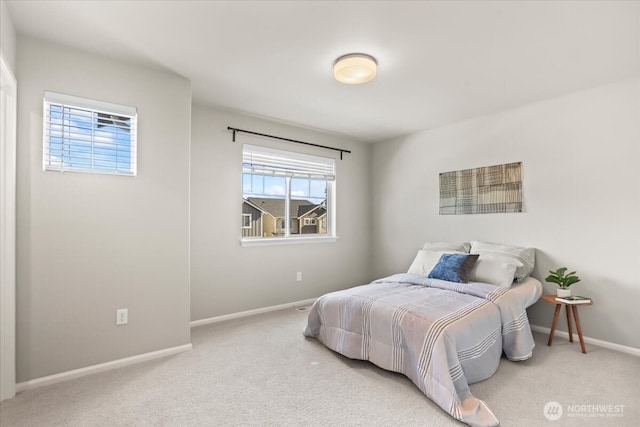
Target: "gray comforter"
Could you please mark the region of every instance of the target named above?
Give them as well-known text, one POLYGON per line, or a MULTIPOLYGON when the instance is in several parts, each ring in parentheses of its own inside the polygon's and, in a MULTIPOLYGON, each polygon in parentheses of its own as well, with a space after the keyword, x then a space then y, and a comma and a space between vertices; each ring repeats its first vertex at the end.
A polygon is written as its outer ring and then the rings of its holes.
POLYGON ((316 300, 311 309, 304 335, 317 339, 331 349, 349 358, 370 361, 384 369, 404 374, 414 382, 426 396, 455 418, 472 426, 494 426, 499 424, 497 418, 484 402, 472 396, 468 385, 490 377, 497 370, 502 352, 511 360, 524 360, 531 357, 534 343, 525 309, 541 296, 541 283, 532 277, 508 289, 480 283, 460 284, 408 274, 397 274, 365 285, 327 294, 316 300))

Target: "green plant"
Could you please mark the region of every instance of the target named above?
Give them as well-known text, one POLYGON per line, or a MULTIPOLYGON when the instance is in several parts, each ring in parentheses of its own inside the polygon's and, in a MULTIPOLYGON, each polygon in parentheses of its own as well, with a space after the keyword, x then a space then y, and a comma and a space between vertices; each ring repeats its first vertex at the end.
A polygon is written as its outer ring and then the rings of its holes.
POLYGON ((576 271, 565 274, 568 268, 564 267, 560 267, 555 271, 549 271, 550 275, 544 279, 550 283, 556 283, 562 289, 567 289, 573 284, 580 282, 581 279, 576 275, 576 271))

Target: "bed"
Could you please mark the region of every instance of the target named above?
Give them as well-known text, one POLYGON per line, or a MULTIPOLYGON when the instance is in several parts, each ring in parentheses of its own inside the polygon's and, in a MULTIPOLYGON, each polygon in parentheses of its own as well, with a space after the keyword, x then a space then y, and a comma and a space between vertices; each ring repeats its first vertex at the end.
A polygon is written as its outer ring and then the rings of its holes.
POLYGON ((536 278, 522 277, 519 282, 504 286, 480 282, 458 283, 413 273, 394 274, 365 285, 326 294, 315 301, 310 310, 304 335, 317 339, 327 347, 349 358, 369 361, 384 369, 404 374, 430 399, 453 417, 471 426, 497 426, 499 422, 489 407, 471 394, 469 385, 489 378, 497 370, 502 354, 512 361, 526 360, 532 356, 534 342, 525 309, 538 300, 542 292, 542 285, 536 278))

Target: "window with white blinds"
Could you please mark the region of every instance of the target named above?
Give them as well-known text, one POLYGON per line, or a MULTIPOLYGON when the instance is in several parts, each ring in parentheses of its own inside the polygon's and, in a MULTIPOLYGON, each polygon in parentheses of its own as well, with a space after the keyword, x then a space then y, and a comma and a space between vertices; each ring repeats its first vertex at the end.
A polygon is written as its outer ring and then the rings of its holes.
POLYGON ((243 145, 243 171, 247 173, 255 173, 295 177, 327 179, 331 181, 335 180, 335 160, 330 158, 308 155, 280 150, 270 149, 263 147, 248 145, 243 145))
POLYGON ((242 241, 243 245, 262 243, 276 243, 320 241, 335 241, 335 159, 244 144, 242 163, 242 241))
POLYGON ((45 92, 44 100, 43 157, 43 169, 51 171, 62 171, 88 172, 136 176, 137 113, 136 108, 51 92, 45 92))

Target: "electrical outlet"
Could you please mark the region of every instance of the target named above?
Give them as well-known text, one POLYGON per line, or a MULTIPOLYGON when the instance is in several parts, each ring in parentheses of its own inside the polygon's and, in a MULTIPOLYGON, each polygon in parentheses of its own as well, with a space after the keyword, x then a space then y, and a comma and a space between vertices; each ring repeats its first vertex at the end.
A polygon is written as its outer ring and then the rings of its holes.
POLYGON ((116 312, 116 325, 126 325, 128 322, 128 309, 117 309, 116 312))
POLYGON ((296 280, 298 281, 302 281, 302 272, 297 272, 296 276, 296 280))

